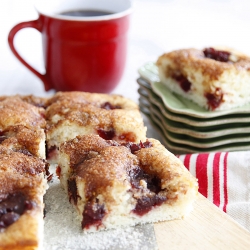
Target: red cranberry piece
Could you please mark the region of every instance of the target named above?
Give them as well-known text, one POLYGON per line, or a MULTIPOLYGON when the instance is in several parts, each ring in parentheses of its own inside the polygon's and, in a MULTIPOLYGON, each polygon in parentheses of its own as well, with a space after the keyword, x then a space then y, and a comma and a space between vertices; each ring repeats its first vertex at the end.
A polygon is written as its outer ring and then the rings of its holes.
POLYGON ((152 207, 161 205, 165 200, 166 202, 166 197, 161 197, 163 196, 154 195, 156 196, 149 197, 145 197, 145 196, 140 199, 137 200, 137 203, 135 209, 134 208, 133 212, 141 216, 149 212, 152 208, 152 207))
POLYGON ((143 177, 143 173, 142 169, 138 166, 137 167, 129 171, 128 174, 130 178, 130 182, 133 188, 138 188, 136 189, 140 188, 140 181, 143 177))
POLYGON ((147 187, 150 191, 155 193, 157 194, 162 190, 161 187, 161 181, 158 177, 154 176, 149 176, 149 178, 147 180, 147 187))
POLYGON ((47 181, 50 182, 52 180, 53 176, 53 174, 51 174, 47 177, 47 181))
POLYGON ((60 180, 61 172, 61 167, 59 165, 56 169, 56 174, 60 180))
POLYGON ((152 208, 152 207, 157 206, 161 204, 165 201, 166 201, 166 197, 158 195, 161 190, 162 192, 161 185, 161 181, 158 177, 145 173, 138 165, 137 167, 129 171, 128 174, 130 178, 131 185, 132 187, 137 189, 141 188, 140 183, 141 180, 143 180, 147 183, 147 187, 151 192, 149 196, 142 196, 139 200, 138 198, 136 206, 133 212, 141 216, 149 212, 152 208))
POLYGON ((31 210, 35 205, 33 201, 30 201, 26 200, 25 203, 25 209, 27 210, 31 210))
POLYGON ((20 214, 21 214, 24 212, 25 208, 25 200, 26 200, 24 195, 20 193, 14 193, 16 194, 11 194, 4 200, 0 202, 0 214, 1 212, 1 211, 10 212, 14 212, 20 214))
POLYGON ((120 139, 118 140, 121 140, 130 142, 134 142, 136 137, 134 133, 132 132, 128 132, 126 133, 121 134, 118 138, 120 139))
POLYGON ((113 139, 115 135, 115 131, 112 129, 108 131, 103 129, 98 129, 97 132, 100 137, 106 140, 111 140, 113 139))
POLYGON ((123 143, 122 145, 130 149, 131 151, 131 153, 133 153, 143 148, 149 148, 153 146, 153 144, 151 142, 147 141, 143 143, 141 142, 137 144, 129 142, 127 143, 123 143))
POLYGON ((88 228, 92 225, 101 225, 102 218, 105 216, 105 211, 104 206, 103 204, 99 204, 99 200, 97 199, 93 200, 95 201, 86 202, 88 203, 85 205, 83 213, 82 228, 88 228))
POLYGON ((147 174, 138 166, 135 168, 129 171, 128 175, 130 176, 130 181, 133 188, 140 188, 140 180, 144 180, 147 184, 147 188, 152 192, 153 192, 157 194, 162 190, 161 187, 161 182, 159 178, 155 176, 147 174))
POLYGON ((49 165, 50 167, 49 163, 44 161, 45 163, 45 172, 46 176, 50 176, 49 165))
POLYGON ((19 219, 20 215, 18 213, 12 212, 8 212, 10 213, 7 213, 0 217, 2 218, 0 219, 2 223, 5 227, 7 227, 12 224, 19 219))
POLYGON ((211 109, 213 110, 220 106, 221 103, 223 98, 223 94, 220 88, 216 88, 216 89, 215 93, 206 93, 205 96, 207 99, 208 104, 211 109))
POLYGON ((69 180, 68 181, 68 187, 69 199, 70 203, 72 199, 73 201, 76 206, 78 197, 77 191, 77 187, 75 179, 71 179, 69 180))
MULTIPOLYGON (((149 148, 153 146, 153 144, 149 141, 148 140, 145 142, 143 142, 143 147, 141 148, 149 148)), ((141 143, 140 142, 140 144, 141 144, 141 143)))
POLYGON ((112 105, 110 102, 106 102, 102 104, 101 107, 102 108, 107 110, 120 109, 121 109, 121 106, 117 105, 112 105))
POLYGON ((216 60, 217 61, 224 62, 228 62, 229 60, 230 55, 232 54, 226 51, 217 50, 213 48, 209 47, 211 48, 205 48, 203 51, 203 52, 205 56, 205 57, 216 60))
POLYGON ((183 91, 188 92, 190 90, 191 86, 191 82, 189 82, 189 80, 181 74, 173 74, 172 77, 173 78, 178 82, 180 86, 183 90, 183 91))
POLYGON ((54 145, 55 146, 52 146, 49 148, 46 147, 46 153, 47 159, 49 159, 53 158, 56 153, 56 152, 58 148, 54 145))
POLYGON ((17 220, 18 220, 21 215, 27 210, 28 210, 32 209, 35 205, 35 203, 26 199, 25 195, 21 193, 15 193, 7 196, 7 198, 3 200, 0 200, 0 230, 5 228, 13 223, 17 220))
POLYGON ((141 149, 140 145, 136 144, 132 144, 130 147, 131 152, 133 153, 140 150, 141 149))

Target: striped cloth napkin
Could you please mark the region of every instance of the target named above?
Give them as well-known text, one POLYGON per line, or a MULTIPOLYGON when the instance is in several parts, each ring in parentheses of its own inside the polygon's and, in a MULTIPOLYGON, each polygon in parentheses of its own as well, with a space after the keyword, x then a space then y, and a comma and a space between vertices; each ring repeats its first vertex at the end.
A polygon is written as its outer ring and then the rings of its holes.
POLYGON ((203 153, 180 155, 177 156, 184 164, 189 171, 198 179, 199 185, 199 192, 209 199, 212 202, 229 215, 245 228, 250 231, 250 151, 242 151, 238 152, 225 152, 203 153))

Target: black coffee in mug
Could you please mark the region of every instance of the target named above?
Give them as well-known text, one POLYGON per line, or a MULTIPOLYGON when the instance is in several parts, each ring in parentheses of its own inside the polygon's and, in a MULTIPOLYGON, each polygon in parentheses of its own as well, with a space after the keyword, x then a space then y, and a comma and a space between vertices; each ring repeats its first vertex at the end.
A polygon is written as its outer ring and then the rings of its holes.
POLYGON ((86 17, 97 16, 101 16, 113 14, 115 13, 106 11, 101 10, 87 9, 78 9, 80 10, 75 10, 67 11, 59 13, 59 15, 67 16, 80 17, 86 17))

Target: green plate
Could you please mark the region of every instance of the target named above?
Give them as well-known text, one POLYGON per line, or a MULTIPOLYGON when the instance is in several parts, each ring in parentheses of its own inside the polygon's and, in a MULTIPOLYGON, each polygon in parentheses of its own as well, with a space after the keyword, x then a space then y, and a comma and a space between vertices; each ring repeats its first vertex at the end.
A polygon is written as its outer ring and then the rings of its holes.
POLYGON ((173 93, 169 90, 167 88, 164 84, 160 82, 158 74, 158 70, 155 64, 150 62, 142 66, 138 71, 141 77, 145 79, 149 82, 154 93, 158 95, 162 100, 165 106, 169 111, 177 114, 181 114, 199 118, 209 118, 218 117, 231 114, 250 114, 250 104, 241 107, 223 111, 209 111, 184 98, 183 97, 173 93))
POLYGON ((191 126, 196 130, 202 130, 206 129, 210 130, 214 129, 214 126, 222 125, 229 127, 234 127, 234 124, 241 124, 250 123, 250 115, 246 113, 244 114, 230 114, 217 117, 207 118, 199 118, 182 114, 172 112, 167 109, 164 104, 161 98, 153 92, 150 84, 146 80, 142 78, 138 78, 137 81, 140 86, 138 90, 140 96, 145 97, 150 102, 158 107, 161 111, 162 115, 166 117, 167 119, 191 126))
MULTIPOLYGON (((152 125, 158 132, 162 134, 162 138, 161 141, 166 147, 169 150, 175 154, 199 153, 206 152, 218 152, 237 151, 250 150, 250 147, 249 142, 242 142, 238 143, 238 142, 233 143, 229 143, 225 145, 221 145, 208 148, 198 147, 194 147, 196 146, 182 144, 175 141, 173 141, 165 134, 166 132, 162 123, 160 119, 153 115, 149 113, 144 113, 149 119, 152 125)), ((140 108, 143 113, 144 111, 144 107, 140 103, 140 108)))
POLYGON ((217 126, 213 126, 212 129, 202 127, 196 130, 188 125, 181 123, 173 121, 169 119, 162 115, 161 110, 157 106, 152 103, 148 102, 148 101, 145 97, 141 96, 139 99, 139 101, 143 106, 148 108, 148 113, 152 113, 158 117, 162 122, 166 130, 175 134, 179 134, 186 135, 191 138, 195 139, 196 137, 199 140, 198 143, 212 138, 216 138, 217 143, 223 143, 224 139, 226 144, 229 137, 234 140, 239 140, 239 137, 248 138, 249 141, 250 130, 250 126, 248 123, 244 124, 234 124, 234 126, 230 126, 228 127, 224 125, 218 124, 217 126))

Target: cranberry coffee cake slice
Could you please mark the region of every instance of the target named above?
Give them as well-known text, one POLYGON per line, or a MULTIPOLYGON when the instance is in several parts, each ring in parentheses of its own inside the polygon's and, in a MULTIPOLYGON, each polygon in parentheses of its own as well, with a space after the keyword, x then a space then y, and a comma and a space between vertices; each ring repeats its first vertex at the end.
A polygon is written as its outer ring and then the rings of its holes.
POLYGON ((194 49, 185 49, 177 50, 164 54, 158 58, 157 63, 159 71, 159 76, 162 83, 173 92, 193 101, 200 106, 212 111, 221 110, 226 110, 241 106, 250 103, 250 89, 249 85, 250 79, 250 57, 243 54, 232 49, 224 48, 206 48, 202 50, 194 49))
POLYGON ((31 250, 38 249, 42 245, 43 235, 43 196, 47 187, 47 182, 44 177, 45 173, 45 162, 40 158, 14 151, 5 147, 5 146, 0 145, 0 249, 31 250))
POLYGON ((74 205, 78 212, 81 222, 82 228, 84 232, 92 232, 124 226, 184 218, 191 210, 192 204, 197 195, 198 186, 197 181, 184 166, 179 159, 167 150, 159 141, 152 139, 148 139, 144 142, 136 143, 132 142, 120 143, 110 140, 106 140, 96 135, 87 135, 83 136, 78 136, 72 140, 66 142, 60 146, 58 168, 57 172, 60 178, 62 184, 68 193, 70 202, 74 205))
POLYGON ((42 245, 43 237, 43 196, 47 187, 47 182, 45 178, 45 173, 47 169, 47 165, 45 161, 45 134, 44 130, 46 123, 44 109, 40 107, 40 99, 38 98, 15 96, 4 96, 0 98, 0 200, 0 249, 31 250, 38 249, 42 245))

